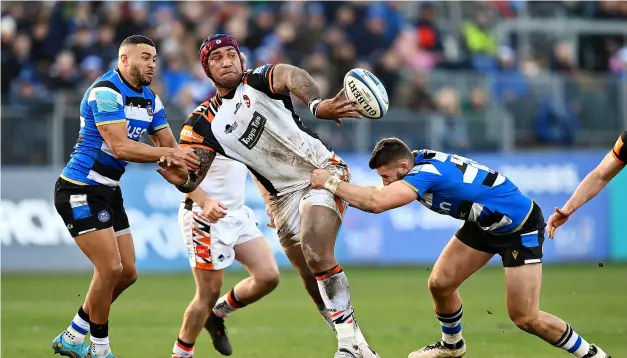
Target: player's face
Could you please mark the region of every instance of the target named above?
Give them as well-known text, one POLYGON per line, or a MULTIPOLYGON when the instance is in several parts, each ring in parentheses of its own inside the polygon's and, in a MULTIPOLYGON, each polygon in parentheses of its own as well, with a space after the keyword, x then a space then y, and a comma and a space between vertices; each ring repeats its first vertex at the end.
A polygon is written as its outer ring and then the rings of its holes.
POLYGON ((147 86, 151 84, 156 67, 156 49, 150 45, 144 44, 138 44, 138 45, 130 47, 127 53, 128 58, 129 74, 138 83, 143 86, 147 86))
POLYGON ((406 161, 398 161, 398 162, 382 166, 376 169, 378 175, 382 178, 383 184, 387 186, 392 183, 402 179, 407 175, 409 171, 409 167, 406 161))
POLYGON ((222 87, 230 89, 237 87, 241 81, 242 75, 242 66, 237 51, 231 46, 224 47, 214 50, 208 58, 209 68, 216 84, 222 87))

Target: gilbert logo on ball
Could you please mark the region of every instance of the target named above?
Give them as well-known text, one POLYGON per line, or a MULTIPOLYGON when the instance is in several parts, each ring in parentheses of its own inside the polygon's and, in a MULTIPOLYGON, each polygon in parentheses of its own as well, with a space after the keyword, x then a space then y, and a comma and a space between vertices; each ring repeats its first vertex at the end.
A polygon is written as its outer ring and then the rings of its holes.
POLYGON ((360 108, 359 112, 364 116, 371 119, 377 119, 386 114, 389 106, 388 96, 385 88, 378 78, 370 72, 363 69, 357 68, 348 72, 344 79, 344 85, 345 93, 347 98, 358 102, 360 108))

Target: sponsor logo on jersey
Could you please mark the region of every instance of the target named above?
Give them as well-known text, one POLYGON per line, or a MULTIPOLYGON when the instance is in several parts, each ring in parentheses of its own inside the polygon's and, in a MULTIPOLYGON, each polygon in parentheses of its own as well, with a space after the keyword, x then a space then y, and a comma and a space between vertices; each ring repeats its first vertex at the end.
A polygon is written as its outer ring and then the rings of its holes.
POLYGON ((225 134, 229 134, 233 132, 238 126, 237 122, 233 122, 232 124, 227 124, 225 127, 225 134))
POLYGON ((203 142, 203 138, 195 132, 193 131, 193 127, 188 125, 185 125, 182 129, 180 135, 180 139, 188 142, 197 143, 201 143, 203 142))
POLYGON ((242 105, 241 102, 239 103, 237 103, 236 106, 234 113, 234 114, 238 114, 237 113, 242 105))
POLYGON ((129 126, 128 127, 128 138, 131 139, 137 139, 141 138, 146 131, 146 129, 141 127, 129 126))
POLYGON ((265 126, 267 119, 259 113, 255 111, 251 120, 247 128, 239 140, 244 146, 250 150, 256 145, 260 138, 265 126))

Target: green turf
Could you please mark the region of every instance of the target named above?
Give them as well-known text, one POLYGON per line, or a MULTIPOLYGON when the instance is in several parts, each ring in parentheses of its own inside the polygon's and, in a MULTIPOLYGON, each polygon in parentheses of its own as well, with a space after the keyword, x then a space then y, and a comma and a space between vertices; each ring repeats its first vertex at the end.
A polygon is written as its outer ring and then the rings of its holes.
MULTIPOLYGON (((439 327, 434 317, 426 285, 429 272, 426 268, 347 268, 352 296, 358 319, 371 344, 385 358, 405 358, 410 351, 439 338, 439 327)), ((234 357, 292 357, 305 358, 332 357, 335 350, 335 339, 306 295, 297 276, 289 270, 284 270, 279 288, 264 300, 233 315, 227 322, 234 349, 234 357)), ((607 265, 603 268, 590 266, 545 267, 542 308, 563 318, 588 340, 597 343, 616 358, 627 357, 627 266, 607 265)), ((81 302, 90 277, 78 275, 2 275, 2 357, 9 358, 52 356, 51 341, 70 321, 81 302)), ((110 333, 112 345, 118 358, 169 357, 173 343, 177 336, 182 313, 193 294, 193 282, 189 274, 151 275, 146 274, 113 306, 110 333)), ((487 268, 475 275, 460 289, 464 298, 464 335, 468 343, 467 358, 564 357, 569 355, 517 329, 509 320, 504 305, 503 274, 500 268, 487 268)), ((197 343, 196 357, 216 357, 207 334, 203 332, 197 343)), ((229 272, 225 284, 226 289, 244 276, 242 272, 229 272)))

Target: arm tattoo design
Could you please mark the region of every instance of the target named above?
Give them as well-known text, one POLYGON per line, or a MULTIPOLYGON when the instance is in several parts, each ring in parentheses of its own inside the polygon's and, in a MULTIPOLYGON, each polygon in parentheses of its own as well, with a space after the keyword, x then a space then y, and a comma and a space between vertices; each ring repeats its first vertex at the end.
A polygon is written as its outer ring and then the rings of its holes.
POLYGON ((321 98, 319 89, 314 80, 308 72, 300 68, 294 66, 283 64, 279 64, 274 68, 271 81, 274 92, 284 94, 292 93, 304 103, 308 105, 312 99, 321 98))
POLYGON ((181 185, 176 186, 178 190, 185 193, 189 193, 195 190, 204 179, 216 155, 215 152, 207 149, 199 148, 194 148, 194 152, 198 155, 200 161, 200 165, 197 173, 190 173, 190 174, 186 183, 181 185))

